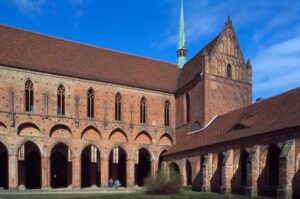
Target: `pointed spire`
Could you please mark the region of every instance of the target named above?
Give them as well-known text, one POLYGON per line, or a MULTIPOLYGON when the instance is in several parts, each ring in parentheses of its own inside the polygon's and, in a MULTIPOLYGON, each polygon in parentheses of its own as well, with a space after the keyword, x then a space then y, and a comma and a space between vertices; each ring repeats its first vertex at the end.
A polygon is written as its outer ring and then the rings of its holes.
POLYGON ((177 51, 177 63, 178 67, 182 68, 182 67, 186 62, 186 51, 187 53, 186 47, 185 34, 184 19, 184 15, 183 0, 181 0, 181 7, 180 11, 179 26, 178 38, 177 51))
POLYGON ((250 68, 248 69, 252 68, 252 66, 250 60, 251 59, 248 59, 246 64, 247 68, 250 68))

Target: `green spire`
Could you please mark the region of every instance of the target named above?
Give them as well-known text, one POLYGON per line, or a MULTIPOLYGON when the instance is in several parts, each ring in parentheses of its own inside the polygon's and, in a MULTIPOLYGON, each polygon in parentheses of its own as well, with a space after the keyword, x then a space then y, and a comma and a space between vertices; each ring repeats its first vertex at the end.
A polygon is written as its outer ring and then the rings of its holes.
POLYGON ((183 4, 183 0, 181 0, 181 7, 180 11, 179 26, 178 38, 177 51, 177 63, 178 67, 182 68, 182 67, 186 62, 186 51, 187 53, 186 46, 185 36, 184 19, 184 13, 183 4))

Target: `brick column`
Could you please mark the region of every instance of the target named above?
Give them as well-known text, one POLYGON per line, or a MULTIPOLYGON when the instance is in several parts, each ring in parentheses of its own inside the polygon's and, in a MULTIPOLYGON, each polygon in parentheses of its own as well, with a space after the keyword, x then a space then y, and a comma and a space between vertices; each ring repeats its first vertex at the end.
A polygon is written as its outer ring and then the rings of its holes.
POLYGON ((47 156, 42 156, 41 162, 41 166, 42 180, 42 189, 48 189, 49 185, 49 173, 50 169, 49 162, 49 157, 47 156))
POLYGON ((249 156, 247 160, 247 186, 245 192, 245 194, 252 197, 257 196, 258 189, 257 184, 258 179, 259 175, 259 145, 258 147, 257 145, 253 147, 249 154, 249 156))
POLYGON ((292 199, 293 192, 292 189, 292 180, 294 175, 295 157, 295 140, 290 140, 285 143, 285 144, 281 152, 279 162, 280 160, 279 177, 279 187, 277 193, 277 197, 281 199, 292 199))
POLYGON ((187 186, 187 180, 186 165, 186 159, 184 159, 180 161, 179 164, 178 163, 181 172, 182 180, 182 184, 183 186, 187 186))
POLYGON ((101 180, 100 178, 101 182, 101 187, 106 187, 108 186, 109 176, 108 177, 109 173, 109 163, 107 158, 101 158, 101 162, 100 166, 101 164, 100 172, 101 180))
POLYGON ((151 163, 151 175, 154 176, 156 175, 158 168, 158 161, 152 160, 151 163))
POLYGON ((81 164, 80 157, 73 157, 72 162, 72 187, 75 189, 79 189, 81 186, 81 167, 80 162, 81 164))
POLYGON ((201 174, 202 180, 201 187, 201 191, 210 191, 211 189, 210 183, 212 175, 212 155, 211 153, 207 155, 206 154, 204 162, 200 164, 204 164, 202 166, 202 176, 201 174))
POLYGON ((16 155, 14 154, 9 154, 8 159, 8 167, 9 167, 8 171, 9 181, 9 188, 10 190, 17 189, 18 187, 18 159, 16 155))
POLYGON ((233 150, 231 149, 227 151, 224 158, 222 162, 222 170, 221 168, 222 175, 222 179, 220 192, 223 193, 230 193, 231 191, 231 182, 233 175, 233 150))
POLYGON ((127 187, 132 187, 134 186, 135 178, 135 160, 129 159, 127 161, 127 187))

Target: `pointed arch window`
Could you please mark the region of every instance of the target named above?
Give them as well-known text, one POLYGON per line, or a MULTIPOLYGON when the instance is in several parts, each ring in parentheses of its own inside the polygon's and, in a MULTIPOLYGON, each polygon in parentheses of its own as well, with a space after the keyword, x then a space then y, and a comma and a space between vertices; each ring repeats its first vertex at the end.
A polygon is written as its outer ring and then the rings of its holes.
POLYGON ((230 78, 231 80, 232 76, 232 68, 230 64, 228 64, 227 67, 227 78, 230 78))
POLYGON ((145 97, 142 97, 140 104, 140 123, 146 123, 146 101, 145 97))
POLYGON ((170 102, 168 101, 165 102, 164 111, 164 124, 165 126, 169 126, 169 119, 170 109, 169 111, 170 107, 170 102))
POLYGON ((115 120, 120 121, 121 119, 121 97, 120 93, 117 93, 115 97, 115 120))
POLYGON ((185 99, 186 111, 185 109, 186 114, 185 112, 186 116, 186 118, 185 118, 187 123, 188 122, 190 121, 190 97, 188 93, 187 92, 185 99))
POLYGON ((87 117, 93 118, 94 116, 94 91, 91 87, 88 91, 87 96, 87 117))
POLYGON ((34 110, 34 95, 33 84, 31 80, 27 80, 25 83, 25 111, 28 112, 33 112, 34 110))
POLYGON ((60 85, 57 90, 57 114, 61 115, 65 115, 65 89, 63 85, 60 85))

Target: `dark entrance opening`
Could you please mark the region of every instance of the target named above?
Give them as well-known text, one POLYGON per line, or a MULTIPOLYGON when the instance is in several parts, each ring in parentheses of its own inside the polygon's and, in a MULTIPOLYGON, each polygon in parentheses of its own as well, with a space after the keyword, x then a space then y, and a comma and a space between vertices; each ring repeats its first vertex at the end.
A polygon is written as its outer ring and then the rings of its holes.
POLYGON ((163 154, 167 152, 167 150, 164 150, 164 152, 163 150, 159 156, 158 169, 160 170, 162 166, 163 158, 163 154))
POLYGON ((151 170, 151 157, 149 153, 146 149, 143 148, 138 151, 138 161, 136 165, 135 166, 135 184, 137 184, 139 186, 144 186, 144 180, 149 174, 150 176, 151 170))
POLYGON ((127 167, 126 163, 127 157, 126 153, 124 149, 120 147, 116 147, 110 152, 109 161, 109 179, 111 179, 112 177, 113 181, 114 181, 118 179, 123 187, 126 187, 127 174, 127 170, 126 167, 127 167))
POLYGON ((61 143, 59 143, 52 149, 51 154, 51 173, 50 171, 51 179, 51 187, 56 188, 61 188, 66 187, 72 184, 72 169, 71 152, 69 148, 65 144, 61 143))
POLYGON ((0 187, 5 188, 3 189, 8 189, 8 153, 6 148, 0 141, 0 187))
POLYGON ((18 159, 19 157, 18 164, 19 184, 19 185, 23 185, 28 189, 37 189, 41 188, 41 156, 40 151, 36 144, 30 141, 28 141, 21 146, 18 153, 18 159))
POLYGON ((269 147, 269 151, 268 152, 266 166, 267 164, 268 183, 270 192, 267 195, 271 196, 276 197, 279 184, 279 164, 280 148, 275 145, 273 145, 269 147))
POLYGON ((217 159, 217 168, 212 177, 211 184, 212 193, 213 192, 219 192, 221 191, 222 181, 222 164, 224 157, 223 153, 219 153, 217 159))
POLYGON ((180 173, 180 170, 178 165, 174 162, 172 162, 169 166, 169 168, 170 172, 174 172, 178 174, 180 173))
POLYGON ((186 171, 186 181, 187 185, 191 185, 192 183, 192 169, 191 164, 189 160, 187 160, 186 163, 186 169, 185 167, 186 171))
POLYGON ((95 146, 91 145, 90 145, 86 147, 85 148, 82 152, 81 157, 81 187, 83 188, 85 187, 98 186, 99 188, 100 184, 100 155, 99 151, 95 146))
POLYGON ((247 160, 249 156, 248 152, 246 150, 242 150, 240 156, 239 164, 241 176, 240 174, 241 179, 240 177, 240 182, 242 186, 246 186, 247 184, 247 160))

